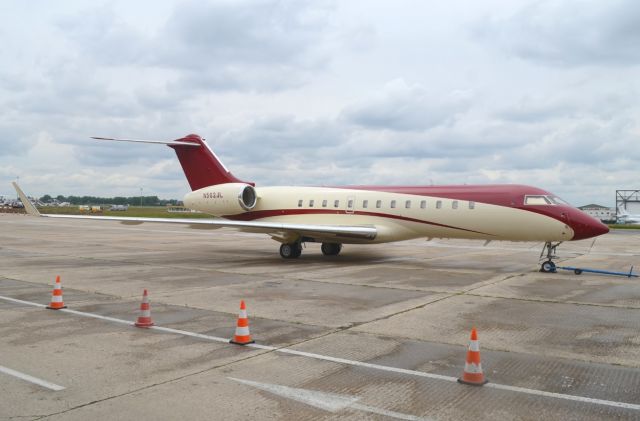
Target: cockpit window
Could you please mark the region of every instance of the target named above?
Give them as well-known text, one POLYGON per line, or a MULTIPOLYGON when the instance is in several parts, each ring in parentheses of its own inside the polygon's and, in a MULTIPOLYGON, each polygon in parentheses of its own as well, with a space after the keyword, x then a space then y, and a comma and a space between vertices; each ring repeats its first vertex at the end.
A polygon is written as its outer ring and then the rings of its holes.
POLYGON ((562 199, 557 196, 547 196, 554 204, 559 205, 570 205, 569 203, 562 199))
POLYGON ((552 202, 544 196, 540 195, 529 195, 525 196, 525 205, 547 205, 552 204, 552 202))
POLYGON ((567 202, 556 196, 552 195, 526 195, 524 201, 524 205, 569 205, 567 202))

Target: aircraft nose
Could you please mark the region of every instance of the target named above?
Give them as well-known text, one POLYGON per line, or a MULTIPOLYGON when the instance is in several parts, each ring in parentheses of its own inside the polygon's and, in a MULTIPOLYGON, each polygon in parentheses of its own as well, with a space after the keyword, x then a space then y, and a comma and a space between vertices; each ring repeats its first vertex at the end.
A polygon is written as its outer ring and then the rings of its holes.
POLYGON ((582 212, 577 212, 571 215, 571 220, 570 225, 574 232, 573 240, 577 240, 590 238, 605 234, 609 232, 609 227, 598 220, 582 212))

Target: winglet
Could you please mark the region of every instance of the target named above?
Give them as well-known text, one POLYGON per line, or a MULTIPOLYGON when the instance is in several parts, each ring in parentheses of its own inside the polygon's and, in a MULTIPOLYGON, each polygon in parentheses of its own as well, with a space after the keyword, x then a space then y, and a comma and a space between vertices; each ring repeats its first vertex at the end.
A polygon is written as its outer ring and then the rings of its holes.
POLYGON ((12 182, 13 186, 15 189, 26 211, 30 215, 35 216, 39 216, 41 215, 37 209, 27 197, 21 189, 16 182, 12 182))

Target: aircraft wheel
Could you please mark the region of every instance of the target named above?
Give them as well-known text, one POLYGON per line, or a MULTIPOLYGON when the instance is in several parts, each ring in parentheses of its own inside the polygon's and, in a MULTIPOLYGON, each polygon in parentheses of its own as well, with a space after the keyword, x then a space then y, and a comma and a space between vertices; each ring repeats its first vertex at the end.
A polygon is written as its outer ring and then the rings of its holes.
POLYGON ((556 266, 554 262, 550 260, 542 263, 540 271, 543 272, 556 272, 556 266))
POLYGON ((334 256, 339 254, 342 248, 342 244, 338 243, 322 243, 321 248, 322 253, 326 256, 334 256))
POLYGON ((575 269, 574 272, 577 276, 578 275, 582 274, 582 270, 580 269, 575 269))
POLYGON ((294 243, 290 244, 282 244, 280 247, 280 253, 281 257, 286 258, 284 259, 296 258, 300 257, 302 251, 302 247, 300 243, 294 243))

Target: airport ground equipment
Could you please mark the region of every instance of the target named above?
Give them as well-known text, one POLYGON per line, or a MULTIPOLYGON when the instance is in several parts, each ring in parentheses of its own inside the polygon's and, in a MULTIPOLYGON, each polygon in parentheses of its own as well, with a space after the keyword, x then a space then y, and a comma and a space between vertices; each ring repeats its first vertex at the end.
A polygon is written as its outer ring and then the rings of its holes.
POLYGON ((458 382, 464 384, 477 386, 481 386, 487 383, 488 381, 484 376, 481 363, 479 344, 477 332, 476 328, 474 326, 471 331, 470 339, 464 368, 462 377, 458 379, 458 382))
POLYGON ((150 306, 147 289, 144 289, 143 296, 140 308, 140 314, 135 324, 136 327, 144 328, 148 328, 154 325, 154 323, 151 317, 150 310, 150 306))
POLYGON ((607 275, 622 276, 630 278, 633 277, 637 278, 639 275, 633 273, 633 265, 629 272, 625 272, 611 271, 595 269, 585 268, 581 268, 569 266, 556 266, 555 270, 560 269, 560 270, 573 271, 577 275, 584 273, 582 272, 589 273, 593 273, 607 275))
POLYGON ((244 300, 241 300, 240 305, 240 310, 237 322, 234 338, 228 342, 239 345, 245 345, 250 344, 256 342, 252 340, 249 329, 249 323, 247 314, 246 307, 244 300))
POLYGON ((58 275, 56 279, 54 288, 52 292, 52 298, 50 304, 46 308, 48 309, 57 310, 66 308, 63 301, 63 296, 60 276, 58 275))

